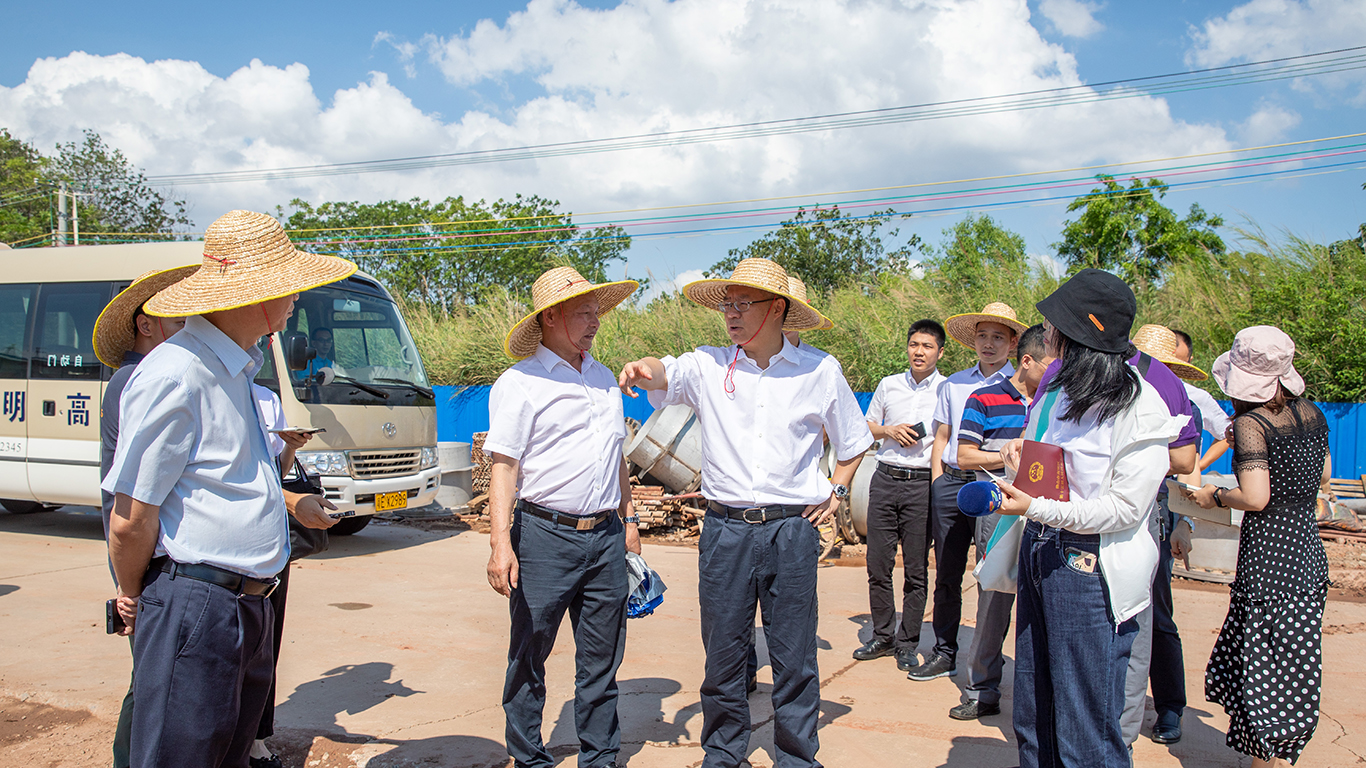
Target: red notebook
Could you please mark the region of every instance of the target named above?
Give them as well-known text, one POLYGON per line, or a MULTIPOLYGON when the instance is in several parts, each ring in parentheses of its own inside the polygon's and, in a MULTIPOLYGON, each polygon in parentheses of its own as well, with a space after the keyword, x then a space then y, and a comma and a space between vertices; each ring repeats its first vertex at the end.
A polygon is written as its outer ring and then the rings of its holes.
POLYGON ((1069 501, 1069 486, 1066 473, 1063 448, 1055 445, 1024 439, 1020 459, 1019 470, 1013 483, 1015 487, 1033 497, 1064 501, 1069 501))

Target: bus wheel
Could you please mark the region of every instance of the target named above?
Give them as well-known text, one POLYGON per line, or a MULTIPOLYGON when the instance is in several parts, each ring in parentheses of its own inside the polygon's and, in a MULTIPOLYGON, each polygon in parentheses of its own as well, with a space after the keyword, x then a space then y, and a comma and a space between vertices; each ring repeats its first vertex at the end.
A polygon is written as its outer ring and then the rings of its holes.
POLYGON ((0 499, 0 505, 12 514, 28 514, 46 510, 56 509, 57 506, 45 504, 41 502, 26 500, 0 499))
POLYGON ((328 530, 329 534, 336 535, 351 535, 360 531, 366 527, 372 519, 372 515, 365 515, 342 518, 328 530))

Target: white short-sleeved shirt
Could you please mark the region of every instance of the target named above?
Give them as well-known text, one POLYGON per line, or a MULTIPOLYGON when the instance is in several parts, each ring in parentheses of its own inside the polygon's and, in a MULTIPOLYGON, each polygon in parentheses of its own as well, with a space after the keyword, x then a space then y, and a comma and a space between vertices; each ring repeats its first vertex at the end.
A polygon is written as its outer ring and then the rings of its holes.
POLYGON ((1198 408, 1201 417, 1203 430, 1211 434, 1216 441, 1225 438, 1227 429, 1231 425, 1231 420, 1212 395, 1206 391, 1183 381, 1182 383, 1192 403, 1198 408))
POLYGON ((884 439, 876 457, 879 462, 902 468, 929 468, 933 443, 933 418, 938 400, 940 387, 947 379, 935 369, 921 381, 917 383, 909 370, 902 373, 882 378, 875 390, 866 415, 867 422, 884 426, 899 424, 924 424, 925 437, 910 447, 904 447, 893 438, 884 439))
POLYGON ((933 416, 934 425, 943 424, 950 425, 951 429, 948 442, 941 455, 941 461, 956 469, 960 469, 957 460, 959 431, 965 405, 970 395, 979 388, 1000 382, 1011 377, 1015 371, 1013 367, 1008 361, 1002 368, 989 376, 984 376, 981 372, 979 364, 955 373, 947 377, 939 389, 939 396, 933 416))
MULTIPOLYGON (((279 430, 287 427, 279 397, 273 391, 261 385, 253 383, 252 388, 263 424, 267 430, 279 430)), ((283 452, 286 445, 283 439, 276 433, 267 431, 267 436, 272 455, 277 457, 283 452)))
POLYGON ((620 474, 622 468, 625 431, 622 396, 613 373, 587 353, 579 371, 544 345, 539 345, 535 353, 513 365, 498 378, 489 395, 490 429, 482 449, 487 453, 498 453, 518 461, 519 498, 560 512, 583 515, 619 507, 621 501, 620 474))
POLYGON ((204 318, 189 317, 183 329, 151 352, 130 377, 120 404, 120 434, 114 460, 102 484, 103 490, 127 495, 146 504, 158 506, 160 527, 156 552, 183 563, 205 563, 256 578, 271 578, 286 566, 289 553, 287 515, 279 475, 251 386, 253 376, 263 362, 259 349, 245 350, 204 318))
POLYGON ((702 492, 707 499, 731 506, 817 504, 829 498, 832 484, 817 469, 823 450, 822 429, 829 438, 841 462, 862 454, 873 443, 864 416, 835 358, 796 347, 785 340, 782 349, 763 370, 738 347, 700 347, 693 352, 663 359, 668 379, 667 390, 649 392, 650 401, 656 408, 683 403, 694 410, 701 428, 703 449, 702 492), (725 391, 725 375, 739 350, 732 380, 733 393, 725 391))

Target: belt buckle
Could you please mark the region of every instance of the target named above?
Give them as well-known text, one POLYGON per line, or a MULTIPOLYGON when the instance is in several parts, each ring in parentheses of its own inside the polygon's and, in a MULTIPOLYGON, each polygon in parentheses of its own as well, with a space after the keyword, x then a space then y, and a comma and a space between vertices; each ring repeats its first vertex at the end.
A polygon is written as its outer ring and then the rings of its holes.
POLYGON ((268 589, 262 594, 262 598, 265 599, 269 598, 280 585, 280 581, 279 577, 274 577, 268 589))
POLYGON ((598 521, 598 517, 581 517, 576 520, 575 529, 581 531, 594 529, 598 521))
POLYGON ((762 507, 751 507, 742 510, 741 520, 749 524, 761 524, 766 522, 766 510, 762 507), (751 518, 751 512, 757 513, 757 518, 751 518))

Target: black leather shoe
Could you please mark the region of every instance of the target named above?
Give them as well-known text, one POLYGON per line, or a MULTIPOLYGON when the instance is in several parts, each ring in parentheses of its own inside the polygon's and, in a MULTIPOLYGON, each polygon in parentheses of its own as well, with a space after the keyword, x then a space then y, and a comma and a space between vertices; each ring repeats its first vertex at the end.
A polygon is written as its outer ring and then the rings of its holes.
POLYGON ((918 654, 914 648, 904 648, 896 652, 897 665, 898 669, 904 671, 908 672, 919 666, 919 658, 918 654))
POLYGON ((1000 714, 1001 710, 999 704, 985 704, 976 700, 971 700, 950 710, 949 715, 954 720, 973 720, 984 717, 1000 714))
POLYGON ((864 661, 893 655, 897 652, 893 641, 874 638, 854 651, 852 655, 855 660, 864 661))
POLYGON ((1159 713, 1157 721, 1153 724, 1151 740, 1159 744, 1170 744, 1179 742, 1182 736, 1181 721, 1180 715, 1172 712, 1159 713))
POLYGON ((927 681, 942 677, 956 675, 956 667, 952 661, 939 654, 935 654, 928 661, 913 669, 908 674, 908 678, 915 681, 927 681))
POLYGON ((282 760, 276 755, 272 754, 266 758, 261 758, 249 757, 249 763, 250 768, 282 768, 282 760))

